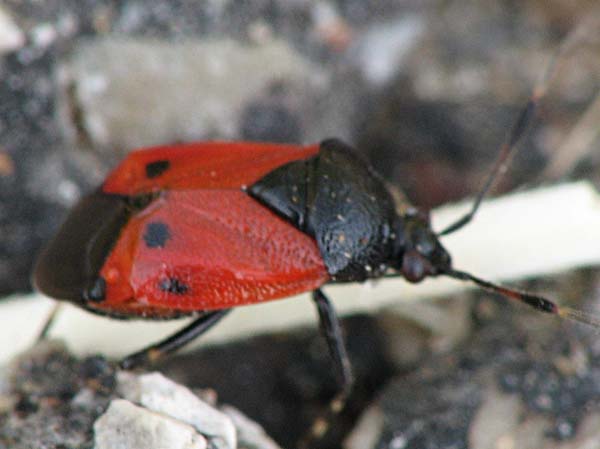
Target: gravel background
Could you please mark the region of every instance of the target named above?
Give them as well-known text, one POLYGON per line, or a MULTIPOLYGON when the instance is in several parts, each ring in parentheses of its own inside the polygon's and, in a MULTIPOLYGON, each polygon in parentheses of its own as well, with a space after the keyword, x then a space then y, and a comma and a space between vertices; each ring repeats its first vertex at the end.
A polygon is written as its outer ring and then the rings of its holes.
MULTIPOLYGON (((325 2, 271 0, 233 1, 7 1, 0 4, 0 296, 31 289, 29 278, 35 255, 61 222, 71 204, 96 185, 129 149, 139 146, 191 140, 237 139, 308 143, 336 135, 355 145, 389 181, 402 187, 415 204, 430 207, 474 193, 494 158, 498 147, 558 44, 579 20, 600 14, 589 9, 594 1, 365 1, 345 0, 325 2)), ((346 322, 350 350, 359 378, 356 396, 323 446, 337 447, 371 403, 347 447, 455 447, 583 447, 597 409, 600 378, 597 373, 598 345, 587 330, 541 317, 517 307, 464 297, 440 306, 448 320, 455 320, 461 333, 441 336, 392 316, 354 317, 346 322), (356 446, 357 433, 371 439, 372 446, 356 446), (514 401, 487 414, 487 404, 506 404, 506 396, 514 401)), ((163 366, 167 373, 191 386, 213 386, 221 397, 263 424, 281 445, 292 448, 335 390, 323 344, 313 332, 256 338, 232 347, 207 350, 200 357, 180 356, 163 366)), ((573 162, 568 160, 569 147, 561 145, 597 96, 600 83, 600 60, 597 40, 595 46, 581 45, 563 59, 561 70, 501 188, 584 177, 598 183, 598 142, 573 162)), ((584 300, 578 307, 593 308, 599 297, 597 275, 590 270, 532 284, 530 288, 573 300, 584 300)), ((9 382, 8 397, 22 390, 9 382)), ((15 422, 3 415, 0 427, 15 422)))

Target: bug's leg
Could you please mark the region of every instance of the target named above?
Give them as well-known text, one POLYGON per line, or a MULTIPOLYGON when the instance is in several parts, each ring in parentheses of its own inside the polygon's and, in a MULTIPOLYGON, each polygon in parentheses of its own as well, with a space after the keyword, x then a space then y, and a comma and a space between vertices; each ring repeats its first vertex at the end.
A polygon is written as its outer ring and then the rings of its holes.
POLYGON ((124 358, 120 363, 121 369, 132 369, 138 366, 155 362, 166 355, 174 352, 193 340, 210 329, 228 313, 230 309, 216 311, 207 313, 198 318, 182 329, 174 334, 157 343, 143 349, 124 358))
POLYGON ((521 139, 526 133, 531 124, 540 102, 545 95, 558 71, 558 62, 562 60, 563 55, 569 51, 584 39, 589 31, 589 23, 585 22, 576 28, 563 40, 550 61, 541 77, 535 85, 532 94, 522 109, 505 142, 500 146, 497 158, 492 169, 474 200, 469 212, 439 232, 439 236, 447 235, 462 228, 472 220, 479 208, 484 198, 492 188, 500 175, 506 171, 511 157, 515 152, 521 139))
POLYGON ((321 290, 317 289, 311 293, 317 307, 320 323, 321 330, 325 338, 332 358, 335 366, 336 376, 340 385, 340 395, 347 396, 351 389, 354 381, 350 362, 347 353, 338 317, 332 304, 321 290))
POLYGON ((46 319, 44 325, 41 330, 38 334, 36 341, 37 342, 44 340, 48 337, 48 334, 54 323, 57 315, 60 309, 61 309, 62 303, 56 302, 53 307, 50 313, 46 319))
POLYGON ((311 434, 311 438, 319 438, 327 431, 329 422, 332 416, 340 412, 344 407, 353 385, 354 379, 350 362, 347 353, 338 317, 332 304, 321 290, 317 289, 312 294, 313 299, 317 307, 320 321, 320 328, 326 340, 328 347, 335 366, 336 374, 341 389, 331 402, 329 411, 326 416, 321 417, 312 425, 311 434))

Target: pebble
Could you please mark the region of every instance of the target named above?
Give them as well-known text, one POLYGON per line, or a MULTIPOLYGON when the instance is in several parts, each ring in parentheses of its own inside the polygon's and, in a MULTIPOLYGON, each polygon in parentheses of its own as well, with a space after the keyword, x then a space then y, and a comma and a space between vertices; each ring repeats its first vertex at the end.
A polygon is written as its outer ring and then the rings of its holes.
POLYGON ((275 39, 255 45, 243 45, 231 39, 213 40, 195 40, 173 43, 137 38, 101 38, 80 43, 58 72, 62 91, 59 97, 58 108, 65 134, 71 138, 89 141, 96 148, 121 148, 128 149, 165 142, 190 141, 216 136, 223 138, 235 138, 244 104, 268 93, 271 88, 283 79, 291 85, 304 86, 318 83, 318 70, 288 44, 275 39), (73 121, 73 111, 80 111, 79 123, 73 121))
POLYGON ((248 449, 281 449, 281 447, 270 438, 261 426, 247 417, 235 407, 224 405, 222 410, 233 422, 237 430, 239 443, 239 446, 248 449))
POLYGON ((94 449, 121 449, 134 448, 157 449, 207 449, 207 440, 191 426, 175 419, 149 410, 122 399, 114 399, 106 412, 95 422, 94 429, 94 449))
POLYGON ((0 55, 12 52, 21 48, 25 43, 25 35, 15 22, 9 13, 4 7, 0 6, 0 55))
POLYGON ((127 372, 120 372, 118 376, 118 390, 125 399, 138 404, 153 412, 168 416, 193 427, 200 433, 220 442, 230 449, 235 449, 237 445, 236 430, 232 421, 228 416, 202 401, 189 389, 172 381, 159 373, 151 373, 138 376, 127 372))

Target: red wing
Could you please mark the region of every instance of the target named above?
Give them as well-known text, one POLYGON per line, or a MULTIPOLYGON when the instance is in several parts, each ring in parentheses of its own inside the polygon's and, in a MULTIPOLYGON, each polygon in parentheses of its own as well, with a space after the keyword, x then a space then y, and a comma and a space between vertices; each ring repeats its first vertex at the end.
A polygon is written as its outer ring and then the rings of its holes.
POLYGON ((132 152, 107 178, 102 188, 104 192, 131 196, 164 189, 177 190, 236 188, 253 183, 272 170, 288 162, 308 158, 318 153, 319 145, 306 146, 259 143, 233 142, 205 142, 149 148, 132 152))
POLYGON ((161 315, 160 309, 187 311, 219 309, 285 297, 317 288, 328 280, 328 275, 315 241, 280 218, 241 191, 222 190, 168 191, 126 225, 115 247, 101 271, 107 283, 106 300, 93 306, 107 311, 155 315, 161 315))

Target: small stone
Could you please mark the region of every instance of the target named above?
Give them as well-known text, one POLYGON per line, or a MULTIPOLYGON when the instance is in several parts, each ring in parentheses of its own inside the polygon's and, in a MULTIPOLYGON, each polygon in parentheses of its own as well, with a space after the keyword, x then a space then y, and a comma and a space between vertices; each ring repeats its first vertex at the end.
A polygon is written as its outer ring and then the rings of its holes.
POLYGON ((25 38, 24 34, 16 24, 13 19, 4 7, 0 7, 0 55, 20 49, 25 43, 25 38))
POLYGON ((238 438, 240 447, 251 449, 281 449, 279 445, 272 440, 266 433, 262 427, 255 422, 251 420, 240 411, 234 407, 225 405, 220 409, 232 420, 237 430, 238 438))
POLYGON ((389 82, 397 72, 398 68, 402 66, 411 50, 419 41, 425 30, 424 20, 420 15, 407 15, 400 20, 384 24, 380 23, 360 34, 354 44, 355 48, 353 54, 354 62, 360 69, 367 80, 374 85, 379 86, 389 82))
MULTIPOLYGON (((235 137, 243 119, 243 106, 268 93, 270 86, 282 79, 299 89, 318 84, 319 70, 284 41, 272 40, 255 45, 243 45, 231 39, 215 40, 189 40, 185 42, 171 43, 155 40, 128 38, 109 38, 83 41, 75 46, 73 54, 58 70, 61 89, 58 99, 58 112, 65 134, 70 138, 88 140, 97 149, 122 148, 126 149, 166 142, 197 140, 205 136, 235 137), (129 63, 136 60, 135 68, 129 63)), ((289 127, 297 130, 298 124, 292 113, 289 127)))
POLYGON ((156 413, 135 405, 127 400, 115 399, 111 403, 108 409, 94 424, 94 449, 122 449, 133 448, 156 449, 207 449, 207 440, 197 433, 193 427, 169 417, 156 413))
POLYGON ((383 411, 376 405, 374 405, 365 410, 353 430, 349 433, 344 442, 343 447, 347 449, 368 449, 376 447, 377 442, 381 436, 381 433, 384 426, 385 417, 383 411))
POLYGON ((138 376, 129 373, 123 372, 118 374, 118 389, 125 398, 155 412, 163 414, 184 422, 192 426, 204 435, 223 442, 227 448, 233 449, 237 447, 236 431, 232 421, 228 416, 202 401, 188 389, 170 380, 159 373, 151 373, 138 376))
POLYGON ((56 40, 57 36, 57 31, 53 25, 49 23, 41 23, 31 30, 31 41, 36 47, 45 48, 51 45, 56 40))

